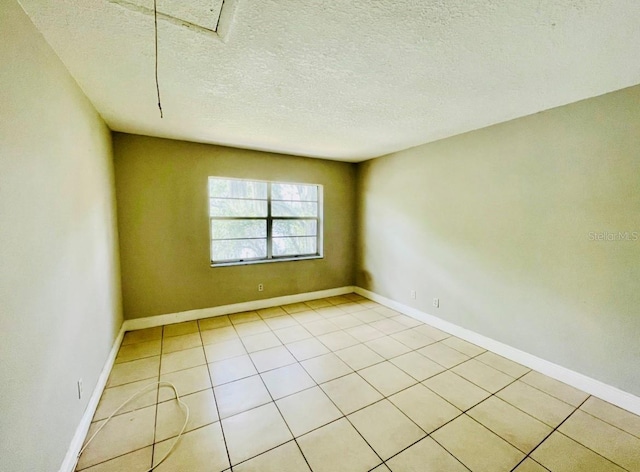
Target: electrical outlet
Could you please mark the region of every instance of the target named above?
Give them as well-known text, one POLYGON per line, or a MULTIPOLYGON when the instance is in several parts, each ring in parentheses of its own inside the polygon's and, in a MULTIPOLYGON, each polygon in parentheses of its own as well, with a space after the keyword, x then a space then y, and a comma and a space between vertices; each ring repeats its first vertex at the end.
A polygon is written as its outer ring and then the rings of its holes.
POLYGON ((439 298, 433 298, 433 306, 435 307, 439 307, 439 298))
POLYGON ((82 399, 83 391, 83 380, 81 379, 80 378, 77 382, 78 399, 82 399))
POLYGON ((264 291, 264 286, 261 282, 259 285, 258 283, 258 291, 260 292, 264 291))
POLYGON ((415 290, 411 290, 410 293, 410 298, 413 300, 417 299, 416 298, 416 292, 415 290))

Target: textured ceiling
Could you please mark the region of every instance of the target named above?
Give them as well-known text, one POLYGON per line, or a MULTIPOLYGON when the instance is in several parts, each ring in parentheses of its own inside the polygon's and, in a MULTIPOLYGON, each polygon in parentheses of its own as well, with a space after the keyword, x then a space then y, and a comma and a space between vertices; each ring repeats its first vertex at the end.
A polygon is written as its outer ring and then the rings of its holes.
POLYGON ((118 131, 349 161, 359 161, 640 83, 640 2, 636 0, 253 0, 225 0, 220 13, 222 0, 159 0, 159 78, 165 119, 160 119, 155 97, 153 0, 19 0, 22 5, 111 128, 118 131))

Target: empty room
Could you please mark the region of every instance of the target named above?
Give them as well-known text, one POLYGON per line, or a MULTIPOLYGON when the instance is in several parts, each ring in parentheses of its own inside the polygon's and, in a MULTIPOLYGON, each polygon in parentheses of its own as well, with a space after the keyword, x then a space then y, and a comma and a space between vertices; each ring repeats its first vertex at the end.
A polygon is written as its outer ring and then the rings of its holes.
POLYGON ((312 0, 2 0, 0 8, 0 468, 1 472, 640 472, 640 3, 633 0, 356 0, 348 2, 312 0))

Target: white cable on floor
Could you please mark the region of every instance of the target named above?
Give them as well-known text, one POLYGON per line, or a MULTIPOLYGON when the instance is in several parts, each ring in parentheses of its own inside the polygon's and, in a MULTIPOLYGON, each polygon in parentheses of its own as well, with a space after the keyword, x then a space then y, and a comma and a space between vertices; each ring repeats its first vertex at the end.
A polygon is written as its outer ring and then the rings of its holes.
POLYGON ((185 411, 185 422, 180 432, 171 447, 161 460, 146 471, 151 472, 164 462, 173 451, 184 432, 188 423, 190 414, 188 406, 181 400, 175 385, 170 382, 164 381, 158 381, 144 387, 129 398, 118 407, 102 424, 92 435, 79 452, 77 457, 79 458, 96 436, 112 418, 114 416, 125 406, 131 401, 144 393, 152 387, 159 386, 167 386, 172 388, 175 394, 175 397, 178 403, 185 411))

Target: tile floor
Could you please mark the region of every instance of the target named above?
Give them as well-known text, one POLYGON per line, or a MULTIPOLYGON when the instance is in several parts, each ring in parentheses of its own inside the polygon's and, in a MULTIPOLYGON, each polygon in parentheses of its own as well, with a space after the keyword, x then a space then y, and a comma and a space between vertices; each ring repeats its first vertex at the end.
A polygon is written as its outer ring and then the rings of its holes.
MULTIPOLYGON (((92 423, 89 436, 120 403, 144 386, 159 380, 173 382, 191 411, 187 429, 171 456, 156 471, 198 472, 396 471, 482 471, 497 472, 640 471, 640 418, 596 398, 357 295, 353 294, 127 333, 92 423)), ((112 419, 81 456, 77 469, 85 472, 146 471, 170 448, 183 423, 185 414, 175 402, 171 388, 159 387, 143 395, 112 419)))

